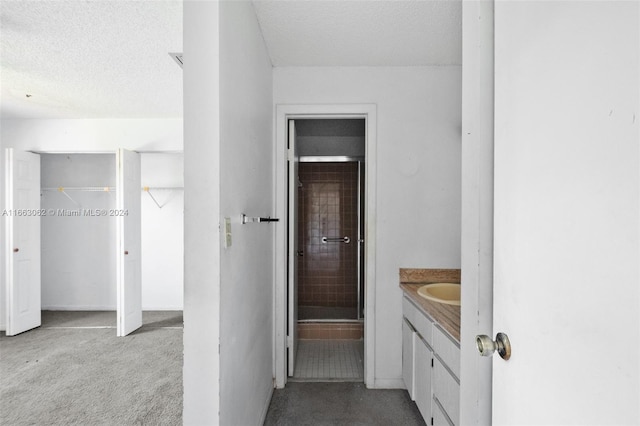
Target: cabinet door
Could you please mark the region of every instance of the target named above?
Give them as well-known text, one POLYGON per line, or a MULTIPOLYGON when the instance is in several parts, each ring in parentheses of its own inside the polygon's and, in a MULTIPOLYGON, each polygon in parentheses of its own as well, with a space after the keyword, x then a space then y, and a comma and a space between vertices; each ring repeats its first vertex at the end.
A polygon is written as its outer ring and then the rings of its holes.
POLYGON ((415 341, 414 387, 415 393, 415 400, 420 412, 426 422, 431 418, 432 396, 432 378, 431 374, 432 368, 433 350, 427 345, 428 344, 417 335, 415 341))
POLYGON ((416 334, 412 327, 405 318, 403 318, 402 327, 402 369, 404 382, 408 392, 412 400, 415 400, 414 383, 414 373, 415 353, 414 349, 416 334))

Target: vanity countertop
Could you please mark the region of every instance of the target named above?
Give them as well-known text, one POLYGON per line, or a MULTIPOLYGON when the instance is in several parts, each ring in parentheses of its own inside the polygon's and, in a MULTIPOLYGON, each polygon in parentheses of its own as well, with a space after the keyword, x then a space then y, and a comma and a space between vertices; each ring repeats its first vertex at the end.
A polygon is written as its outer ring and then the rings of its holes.
POLYGON ((440 282, 460 282, 460 270, 450 269, 403 269, 400 269, 400 287, 406 296, 425 311, 436 322, 455 339, 460 343, 460 334, 461 312, 460 306, 449 305, 431 301, 419 296, 417 292, 421 286, 429 283, 440 282))

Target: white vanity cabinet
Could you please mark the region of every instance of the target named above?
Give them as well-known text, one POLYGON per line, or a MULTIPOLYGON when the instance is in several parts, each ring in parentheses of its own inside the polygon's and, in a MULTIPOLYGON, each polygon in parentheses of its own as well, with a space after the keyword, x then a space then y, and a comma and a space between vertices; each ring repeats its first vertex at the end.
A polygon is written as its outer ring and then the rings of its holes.
POLYGON ((410 396, 415 402, 424 418, 429 419, 431 415, 432 395, 431 383, 432 377, 432 367, 433 351, 431 346, 433 325, 431 319, 422 313, 406 296, 403 300, 403 377, 410 396))
POLYGON ((403 379, 407 390, 412 400, 415 400, 414 377, 415 353, 415 342, 417 333, 411 324, 407 320, 406 318, 403 318, 402 329, 402 353, 403 379))
POLYGON ((428 420, 431 415, 433 399, 432 398, 432 379, 431 368, 433 357, 433 352, 430 346, 418 335, 415 344, 415 363, 414 367, 415 375, 414 379, 415 401, 418 408, 424 419, 428 420))
POLYGON ((459 425, 460 392, 459 394, 460 385, 459 383, 460 367, 460 351, 459 344, 437 325, 434 325, 433 335, 434 337, 434 350, 435 354, 434 358, 433 375, 432 381, 433 385, 433 398, 435 405, 442 410, 444 415, 448 422, 440 424, 459 425))
POLYGON ((440 327, 423 309, 418 307, 407 295, 403 299, 403 319, 402 328, 403 336, 402 343, 403 377, 410 396, 414 400, 427 424, 436 425, 459 425, 459 389, 460 355, 459 343, 440 327))

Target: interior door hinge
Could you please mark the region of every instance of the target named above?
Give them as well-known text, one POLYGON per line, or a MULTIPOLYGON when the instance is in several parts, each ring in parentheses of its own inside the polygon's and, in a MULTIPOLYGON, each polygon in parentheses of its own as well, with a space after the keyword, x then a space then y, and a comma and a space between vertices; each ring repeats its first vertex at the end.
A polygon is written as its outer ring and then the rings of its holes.
POLYGON ((289 148, 288 150, 287 148, 287 157, 288 161, 293 161, 294 159, 294 154, 293 150, 289 148))
POLYGON ((293 336, 289 335, 287 337, 287 348, 291 348, 293 345, 293 336))
POLYGON ((431 366, 433 369, 434 365, 434 360, 432 357, 431 362, 431 366))

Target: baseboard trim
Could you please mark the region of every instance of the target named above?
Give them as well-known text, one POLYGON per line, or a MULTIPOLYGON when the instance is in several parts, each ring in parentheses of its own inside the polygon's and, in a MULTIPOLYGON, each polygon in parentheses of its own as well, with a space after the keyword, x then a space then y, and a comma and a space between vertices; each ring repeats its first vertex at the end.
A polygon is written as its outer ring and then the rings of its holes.
MULTIPOLYGON (((117 307, 109 306, 80 305, 75 305, 73 306, 42 306, 40 310, 47 311, 111 311, 115 312, 117 307)), ((177 307, 143 307, 141 311, 183 311, 183 308, 177 307)))
MULTIPOLYGON (((267 415, 271 400, 272 400, 274 389, 274 387, 272 386, 268 395, 268 397, 264 406, 263 405, 263 410, 261 416, 261 420, 259 424, 262 425, 265 423, 267 415)), ((275 384, 275 380, 274 378, 274 382, 275 384)))
POLYGON ((115 312, 117 307, 113 306, 106 306, 84 305, 62 306, 58 306, 52 305, 54 306, 42 306, 41 309, 43 311, 111 311, 115 312))
POLYGON ((373 388, 378 389, 406 389, 406 386, 402 377, 397 379, 375 379, 373 388))
POLYGON ((150 306, 152 307, 147 306, 143 306, 141 311, 183 311, 183 307, 172 307, 160 306, 162 307, 154 306, 150 306))

